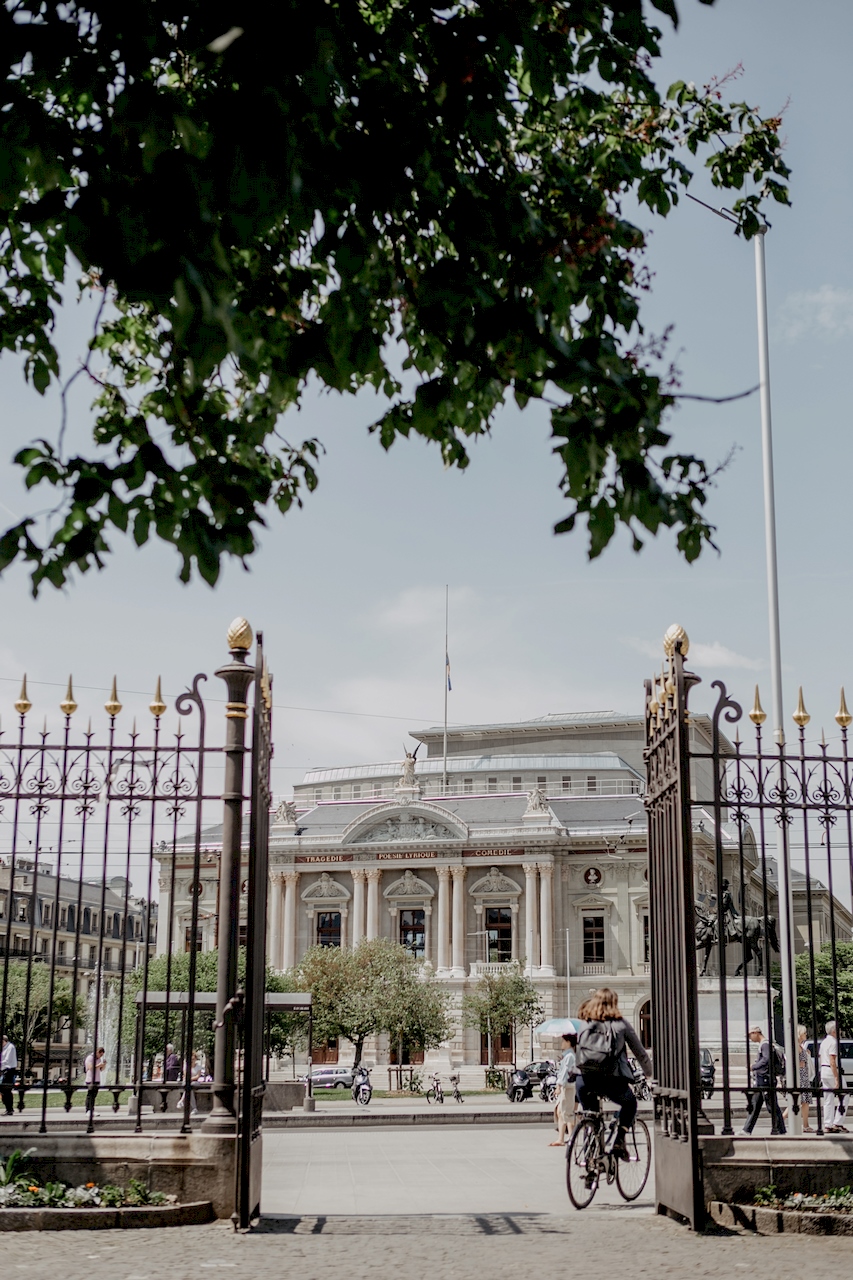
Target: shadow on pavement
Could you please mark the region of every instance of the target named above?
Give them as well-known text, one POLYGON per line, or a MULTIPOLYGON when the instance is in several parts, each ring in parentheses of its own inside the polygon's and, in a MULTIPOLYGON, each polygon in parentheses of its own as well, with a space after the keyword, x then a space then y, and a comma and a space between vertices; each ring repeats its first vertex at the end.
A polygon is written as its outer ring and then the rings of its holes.
POLYGON ((570 1219, 561 1215, 543 1214, 430 1214, 357 1216, 353 1215, 303 1216, 265 1214, 252 1229, 254 1234, 323 1235, 403 1235, 422 1234, 502 1236, 568 1234, 571 1230, 570 1219))

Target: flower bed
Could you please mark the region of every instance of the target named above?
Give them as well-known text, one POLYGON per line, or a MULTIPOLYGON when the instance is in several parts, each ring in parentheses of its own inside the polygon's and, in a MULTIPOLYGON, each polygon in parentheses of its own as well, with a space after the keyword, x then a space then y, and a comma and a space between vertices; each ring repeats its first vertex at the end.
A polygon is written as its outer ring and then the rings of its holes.
POLYGON ((752 1204, 764 1208, 818 1213, 853 1214, 853 1187, 849 1186, 834 1188, 824 1193, 810 1194, 800 1192, 779 1196, 774 1184, 757 1190, 752 1204))
POLYGON ((27 1159, 37 1148, 31 1148, 25 1152, 14 1150, 4 1164, 0 1163, 0 1209, 91 1209, 154 1206, 165 1206, 176 1202, 177 1197, 150 1191, 139 1179, 131 1179, 126 1189, 110 1184, 101 1185, 91 1182, 74 1187, 60 1182, 39 1183, 28 1170, 27 1159))

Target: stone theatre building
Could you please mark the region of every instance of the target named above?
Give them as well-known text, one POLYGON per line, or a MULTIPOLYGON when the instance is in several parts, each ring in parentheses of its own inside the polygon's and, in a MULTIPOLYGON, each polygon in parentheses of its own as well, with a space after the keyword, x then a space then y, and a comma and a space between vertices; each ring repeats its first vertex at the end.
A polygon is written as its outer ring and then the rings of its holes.
MULTIPOLYGON (((605 712, 549 715, 525 722, 448 728, 446 787, 444 781, 443 728, 414 732, 418 759, 311 771, 278 808, 271 826, 267 956, 274 969, 292 968, 311 944, 353 947, 363 938, 388 937, 405 945, 445 983, 458 1003, 481 975, 517 962, 540 990, 547 1017, 573 1013, 590 991, 606 983, 617 990, 623 1011, 646 1039, 649 1025, 649 934, 642 718, 605 712)), ((173 947, 190 946, 191 856, 178 846, 174 869, 169 851, 162 852, 159 950, 166 950, 165 920, 171 913, 173 947)), ((726 877, 747 914, 761 914, 761 873, 750 831, 745 834, 743 886, 736 828, 722 827, 726 877)), ((710 907, 714 903, 713 815, 697 807, 693 822, 697 902, 710 907)), ((200 949, 215 945, 218 829, 207 833, 200 884, 200 949)), ((487 1062, 488 1049, 477 1032, 458 1026, 452 1041, 427 1059, 440 1069, 487 1062)), ((827 936, 829 896, 824 885, 813 879, 811 897, 817 938, 827 936)), ((795 918, 802 940, 806 930, 804 877, 795 878, 795 918)), ((695 714, 690 730, 699 745, 710 742, 710 721, 695 714)), ((836 925, 850 938, 850 913, 836 900, 836 925)), ((505 1037, 494 1045, 497 1060, 510 1061, 515 1049, 505 1037)), ((352 1049, 346 1043, 328 1048, 327 1058, 346 1057, 352 1049)), ((388 1056, 380 1043, 371 1056, 382 1063, 388 1056)), ((702 794, 710 794, 709 779, 697 779, 702 794)))

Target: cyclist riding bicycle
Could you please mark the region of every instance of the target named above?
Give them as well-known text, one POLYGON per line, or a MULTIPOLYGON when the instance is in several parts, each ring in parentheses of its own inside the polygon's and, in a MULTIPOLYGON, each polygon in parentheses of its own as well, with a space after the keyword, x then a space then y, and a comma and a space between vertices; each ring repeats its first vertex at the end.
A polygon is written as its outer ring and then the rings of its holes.
POLYGON ((634 1028, 623 1018, 618 1005, 618 995, 608 987, 595 992, 579 1009, 578 1016, 588 1023, 579 1033, 576 1054, 577 1076, 575 1082, 578 1102, 585 1111, 597 1110, 601 1097, 606 1098, 619 1105, 618 1127, 612 1149, 614 1154, 625 1161, 629 1158, 625 1142, 625 1133, 633 1125, 637 1109, 637 1100, 631 1086, 636 1076, 628 1062, 627 1050, 631 1049, 647 1079, 653 1074, 651 1061, 634 1028))

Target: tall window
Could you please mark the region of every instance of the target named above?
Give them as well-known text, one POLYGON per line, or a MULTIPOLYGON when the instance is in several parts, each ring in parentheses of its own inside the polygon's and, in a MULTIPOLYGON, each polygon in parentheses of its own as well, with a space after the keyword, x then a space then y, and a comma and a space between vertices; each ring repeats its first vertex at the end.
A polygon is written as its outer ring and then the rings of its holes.
POLYGON ((57 963, 64 964, 66 959, 66 945, 65 940, 59 940, 57 943, 57 963))
POLYGON ((642 918, 643 936, 643 963, 650 963, 650 946, 649 923, 649 918, 648 914, 644 914, 642 918))
POLYGON ((82 932, 88 935, 91 931, 91 910, 87 907, 83 909, 82 924, 82 932))
POLYGON ((487 783, 487 788, 488 792, 492 793, 496 793, 498 789, 498 781, 496 777, 489 777, 487 783))
POLYGON ((571 794, 572 789, 572 781, 571 776, 567 776, 563 775, 561 780, 562 784, 562 792, 571 794))
POLYGON ((333 788, 333 799, 339 801, 342 797, 342 789, 339 785, 333 788))
POLYGON ((537 776, 537 787, 542 789, 543 791, 547 791, 547 776, 537 776))
POLYGON ((488 907, 485 912, 486 922, 487 954, 489 962, 498 963, 506 963, 512 960, 512 912, 510 908, 498 907, 488 907))
POLYGON ((604 916, 583 915, 583 963, 603 963, 605 958, 604 951, 604 916))
POLYGON ((341 912, 319 912, 317 918, 317 944, 325 947, 341 947, 341 912))
POLYGON ((319 804, 322 798, 322 788, 315 788, 314 793, 314 803, 319 804))
POLYGON ((352 799, 361 799, 361 786, 358 784, 354 784, 352 788, 352 799))
POLYGON ((521 792, 522 788, 522 780, 521 776, 512 776, 512 792, 521 792))
POLYGON ((465 794, 473 794, 473 778, 464 778, 463 788, 465 794))
POLYGON ((425 955, 425 911, 422 909, 400 910, 400 944, 405 947, 418 959, 423 959, 425 955))
POLYGON ((597 781, 596 777, 591 775, 587 777, 586 784, 588 793, 595 793, 597 789, 597 781))
MULTIPOLYGON (((185 926, 185 952, 190 952, 192 949, 192 926, 185 926)), ((202 951, 202 930, 199 926, 196 931, 195 949, 198 953, 202 951)))

